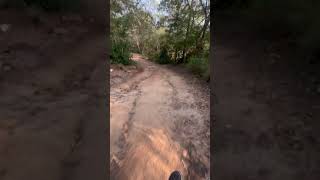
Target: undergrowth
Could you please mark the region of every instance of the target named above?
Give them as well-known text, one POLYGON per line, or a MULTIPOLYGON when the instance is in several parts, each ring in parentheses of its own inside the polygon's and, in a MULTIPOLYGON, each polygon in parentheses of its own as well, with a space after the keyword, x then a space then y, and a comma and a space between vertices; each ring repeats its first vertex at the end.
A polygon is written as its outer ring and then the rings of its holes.
POLYGON ((193 73, 198 75, 202 77, 203 78, 208 80, 210 77, 209 65, 209 61, 208 58, 200 57, 191 57, 187 62, 186 67, 192 71, 193 73))

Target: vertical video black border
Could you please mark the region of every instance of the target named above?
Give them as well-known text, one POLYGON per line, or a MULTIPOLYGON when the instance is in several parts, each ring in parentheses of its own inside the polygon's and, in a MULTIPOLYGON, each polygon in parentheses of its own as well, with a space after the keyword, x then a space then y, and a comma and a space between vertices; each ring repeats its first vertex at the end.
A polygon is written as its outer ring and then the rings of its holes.
POLYGON ((106 75, 105 73, 106 81, 105 80, 106 87, 105 91, 106 95, 106 100, 105 102, 107 103, 106 108, 106 118, 107 124, 106 122, 107 128, 106 126, 107 134, 107 147, 106 168, 107 168, 106 171, 107 179, 110 179, 110 114, 111 116, 110 111, 110 57, 111 51, 110 32, 111 32, 110 27, 110 0, 106 0, 106 57, 106 67, 103 68, 106 68, 106 75))

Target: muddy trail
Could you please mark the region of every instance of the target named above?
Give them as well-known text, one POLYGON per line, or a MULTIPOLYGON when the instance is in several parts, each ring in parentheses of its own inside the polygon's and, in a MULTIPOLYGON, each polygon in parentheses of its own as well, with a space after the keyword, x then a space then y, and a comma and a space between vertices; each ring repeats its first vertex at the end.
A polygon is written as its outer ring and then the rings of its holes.
POLYGON ((111 179, 123 180, 150 179, 158 180, 168 179, 170 173, 176 170, 181 171, 185 179, 204 179, 210 176, 210 163, 209 140, 210 135, 209 108, 209 91, 207 85, 181 68, 156 64, 145 59, 141 55, 134 54, 133 59, 139 67, 135 68, 114 66, 111 70, 110 112, 111 116, 110 123, 111 179))
POLYGON ((106 82, 105 71, 106 56, 105 31, 95 27, 92 19, 72 14, 39 14, 9 10, 0 10, 0 24, 8 24, 9 28, 1 30, 0 35, 0 117, 0 180, 7 180, 31 179, 35 180, 90 179, 106 179, 107 155, 107 131, 105 93, 106 82))

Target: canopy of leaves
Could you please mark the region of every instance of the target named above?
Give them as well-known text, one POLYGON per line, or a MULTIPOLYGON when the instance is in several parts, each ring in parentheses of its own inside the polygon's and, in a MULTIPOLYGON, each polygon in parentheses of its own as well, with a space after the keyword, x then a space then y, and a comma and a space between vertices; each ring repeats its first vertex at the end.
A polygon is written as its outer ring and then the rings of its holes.
POLYGON ((147 10, 149 8, 144 6, 142 2, 138 0, 119 0, 121 1, 111 0, 111 38, 114 50, 111 56, 112 62, 120 62, 125 60, 118 60, 129 57, 115 54, 119 53, 128 54, 128 52, 134 52, 142 54, 162 64, 167 63, 188 63, 189 59, 193 59, 189 66, 200 66, 194 68, 204 70, 204 62, 208 66, 207 60, 209 53, 209 29, 210 23, 209 0, 161 0, 158 9, 157 16, 153 13, 147 10))

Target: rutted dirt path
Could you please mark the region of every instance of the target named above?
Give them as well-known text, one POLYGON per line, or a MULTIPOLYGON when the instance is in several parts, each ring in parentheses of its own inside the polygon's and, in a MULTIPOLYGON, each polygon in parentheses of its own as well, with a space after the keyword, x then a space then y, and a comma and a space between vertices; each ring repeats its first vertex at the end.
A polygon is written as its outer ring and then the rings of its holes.
POLYGON ((122 180, 145 179, 163 180, 168 178, 171 172, 175 170, 180 170, 185 178, 192 179, 203 179, 209 176, 209 138, 210 134, 209 127, 209 90, 195 78, 191 77, 186 72, 178 71, 175 67, 163 66, 152 63, 135 54, 133 59, 142 67, 143 71, 134 75, 126 81, 121 83, 115 84, 111 87, 110 108, 111 115, 110 128, 111 156, 111 169, 112 179, 122 180))

